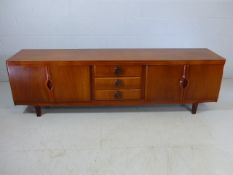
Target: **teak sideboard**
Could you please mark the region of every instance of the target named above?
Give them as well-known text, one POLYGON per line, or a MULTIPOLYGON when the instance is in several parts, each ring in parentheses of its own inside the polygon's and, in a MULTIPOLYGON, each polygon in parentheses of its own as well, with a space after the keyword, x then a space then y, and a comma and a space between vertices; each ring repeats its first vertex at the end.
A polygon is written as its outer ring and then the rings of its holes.
POLYGON ((123 106, 127 105, 132 106, 150 104, 192 104, 192 113, 195 114, 199 103, 206 102, 216 102, 218 98, 222 78, 225 59, 213 52, 207 49, 97 49, 33 50, 22 50, 12 57, 7 60, 7 67, 14 103, 16 105, 34 105, 37 116, 41 116, 41 106, 123 106))

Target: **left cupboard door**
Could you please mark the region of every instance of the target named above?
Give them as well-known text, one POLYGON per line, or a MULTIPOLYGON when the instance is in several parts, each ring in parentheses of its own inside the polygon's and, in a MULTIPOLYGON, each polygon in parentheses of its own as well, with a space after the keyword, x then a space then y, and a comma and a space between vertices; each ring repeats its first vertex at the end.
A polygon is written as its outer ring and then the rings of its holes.
POLYGON ((65 64, 54 64, 50 65, 50 71, 53 87, 53 89, 54 101, 59 104, 66 104, 80 102, 86 102, 91 100, 91 90, 90 86, 91 82, 90 73, 90 66, 83 65, 65 64))
POLYGON ((48 69, 46 65, 33 64, 19 65, 13 64, 15 65, 8 64, 8 73, 11 87, 14 101, 15 104, 36 105, 45 104, 51 102, 52 98, 52 91, 48 88, 49 82, 48 69))

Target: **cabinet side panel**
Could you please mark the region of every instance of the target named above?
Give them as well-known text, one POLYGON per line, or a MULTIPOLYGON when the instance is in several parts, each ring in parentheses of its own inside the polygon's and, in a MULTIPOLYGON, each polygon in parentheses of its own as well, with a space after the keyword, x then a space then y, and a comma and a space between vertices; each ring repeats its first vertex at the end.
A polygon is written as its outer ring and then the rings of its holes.
POLYGON ((46 88, 46 80, 47 82, 46 75, 46 67, 41 65, 8 65, 8 73, 10 81, 13 97, 15 104, 39 103, 49 102, 50 100, 50 96, 49 92, 46 88))
POLYGON ((219 65, 191 65, 189 66, 188 79, 189 82, 187 87, 184 93, 184 102, 189 103, 199 102, 212 101, 217 101, 221 84, 222 77, 223 73, 223 65, 217 64, 219 65))

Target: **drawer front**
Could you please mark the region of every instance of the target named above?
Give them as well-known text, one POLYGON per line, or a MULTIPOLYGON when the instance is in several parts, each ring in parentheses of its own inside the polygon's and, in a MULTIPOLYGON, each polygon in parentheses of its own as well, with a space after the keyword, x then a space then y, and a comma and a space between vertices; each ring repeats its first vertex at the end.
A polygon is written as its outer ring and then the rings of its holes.
POLYGON ((141 66, 137 66, 117 65, 97 65, 93 67, 95 68, 94 69, 95 77, 137 77, 141 76, 142 72, 142 68, 141 66))
POLYGON ((95 78, 95 89, 100 90, 123 89, 141 89, 141 78, 139 77, 123 77, 119 78, 95 78))
POLYGON ((141 99, 141 90, 139 89, 134 89, 130 90, 96 90, 95 93, 95 100, 137 100, 141 99))

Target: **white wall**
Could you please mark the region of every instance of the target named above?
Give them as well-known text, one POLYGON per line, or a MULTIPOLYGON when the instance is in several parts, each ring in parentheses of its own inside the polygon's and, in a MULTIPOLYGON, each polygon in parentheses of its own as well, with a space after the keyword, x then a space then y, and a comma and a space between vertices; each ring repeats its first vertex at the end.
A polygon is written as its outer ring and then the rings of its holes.
POLYGON ((0 80, 7 80, 7 76, 5 66, 5 60, 19 50, 25 48, 130 48, 153 47, 179 48, 200 47, 209 48, 228 58, 227 60, 224 77, 233 77, 233 0, 226 1, 216 0, 209 1, 193 0, 156 0, 72 0, 0 0, 0 80))

